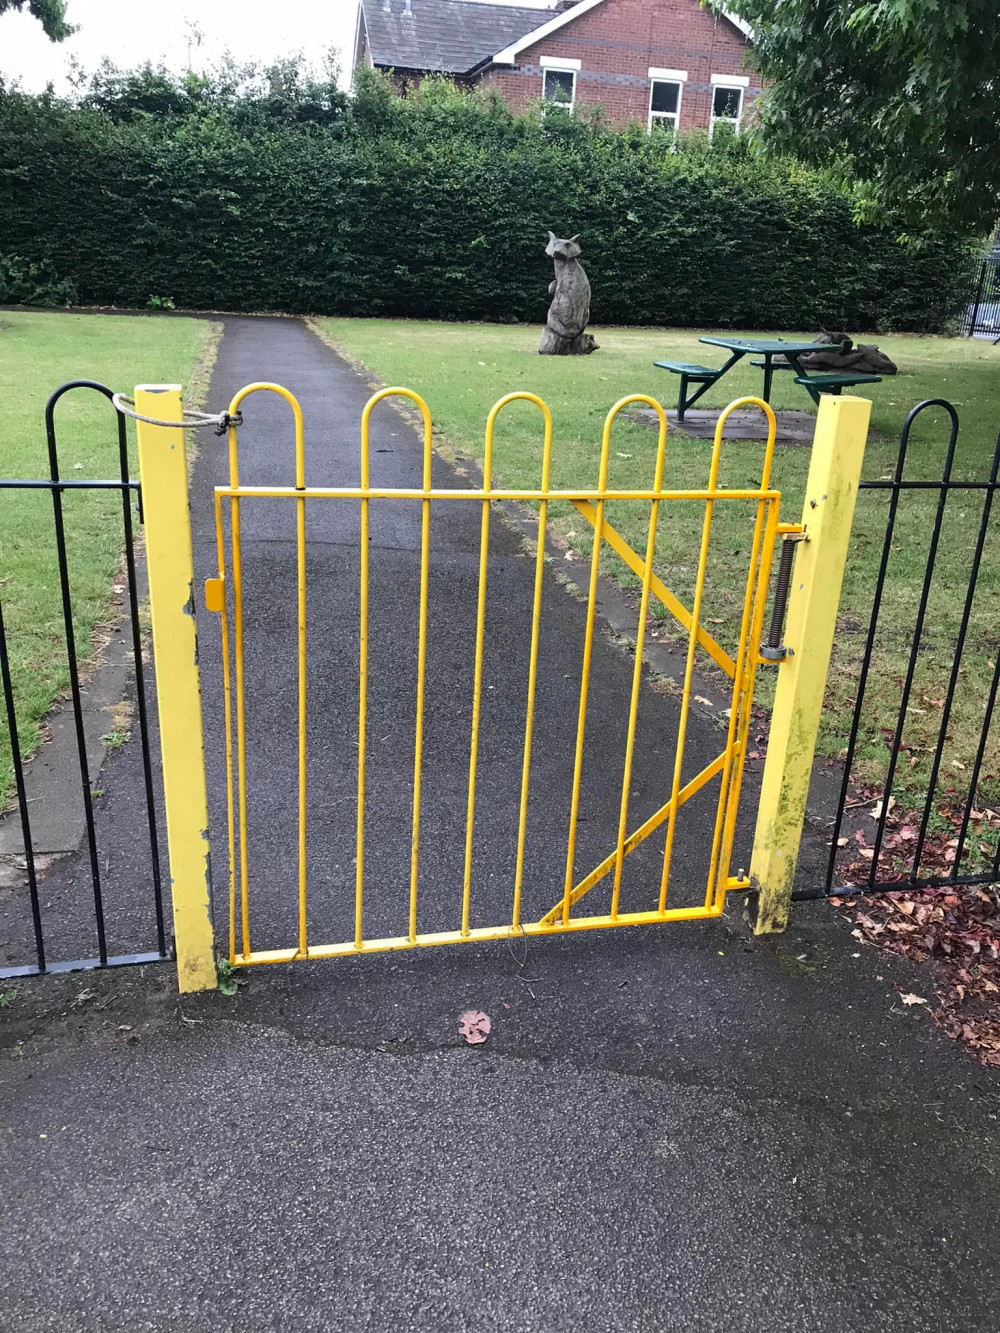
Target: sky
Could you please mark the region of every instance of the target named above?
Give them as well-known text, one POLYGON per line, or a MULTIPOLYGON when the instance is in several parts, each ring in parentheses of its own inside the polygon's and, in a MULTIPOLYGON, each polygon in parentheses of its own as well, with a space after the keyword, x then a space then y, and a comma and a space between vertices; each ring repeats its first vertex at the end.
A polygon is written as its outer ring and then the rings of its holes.
MULTIPOLYGON (((50 81, 59 94, 69 91, 68 75, 73 57, 90 72, 106 57, 123 68, 149 60, 179 70, 209 66, 227 49, 239 59, 268 63, 278 57, 301 52, 318 68, 331 46, 339 49, 346 82, 353 46, 358 0, 158 0, 152 5, 139 0, 68 0, 68 18, 80 31, 62 43, 49 43, 37 21, 24 12, 10 12, 0 18, 0 72, 6 80, 18 79, 25 91, 42 91, 50 81)), ((510 3, 546 4, 550 0, 506 0, 510 3)), ((413 0, 416 11, 421 0, 413 0)))

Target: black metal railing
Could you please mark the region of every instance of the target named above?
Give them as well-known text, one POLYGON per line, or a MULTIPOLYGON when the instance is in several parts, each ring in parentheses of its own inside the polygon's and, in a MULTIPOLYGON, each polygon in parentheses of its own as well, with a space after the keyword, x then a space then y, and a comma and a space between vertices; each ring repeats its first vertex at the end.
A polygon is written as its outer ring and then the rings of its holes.
POLYGON ((960 332, 962 336, 989 338, 1000 343, 1000 251, 994 249, 992 253, 981 260, 971 276, 970 298, 961 315, 960 332))
MULTIPOLYGON (((103 384, 88 380, 74 380, 63 385, 50 396, 44 412, 50 476, 46 479, 0 479, 0 490, 48 492, 51 496, 55 548, 68 671, 71 709, 85 830, 84 856, 92 897, 92 922, 88 931, 97 944, 95 956, 53 960, 46 946, 45 915, 40 892, 38 862, 32 831, 27 779, 16 718, 16 688, 8 638, 12 628, 4 622, 0 598, 0 665, 6 722, 11 746, 16 804, 3 818, 19 820, 28 895, 34 962, 0 967, 0 978, 154 961, 168 957, 164 920, 159 840, 140 619, 133 514, 133 493, 138 505, 138 520, 142 521, 140 484, 130 476, 125 416, 113 409, 116 424, 119 477, 105 480, 64 480, 61 475, 55 423, 56 407, 65 394, 79 390, 97 392, 111 403, 112 391, 103 384), (150 866, 149 895, 157 948, 144 952, 114 953, 110 946, 92 778, 87 750, 79 657, 73 618, 73 597, 63 501, 66 492, 120 492, 129 619, 135 678, 135 697, 144 791, 144 817, 150 866)), ((74 910, 82 907, 73 895, 74 910)))
POLYGON ((972 481, 952 479, 960 421, 953 405, 939 398, 920 402, 906 417, 892 478, 861 481, 860 492, 889 492, 889 505, 847 746, 823 887, 802 889, 794 895, 797 900, 831 896, 848 888, 864 894, 1000 881, 1000 838, 993 852, 991 868, 981 871, 962 869, 1000 682, 1000 643, 998 649, 956 840, 948 874, 921 874, 930 821, 937 801, 943 754, 963 666, 963 661, 1000 471, 1000 440, 998 436, 987 478, 972 481), (866 877, 856 876, 839 886, 835 883, 841 858, 856 855, 856 846, 841 853, 841 835, 852 792, 852 771, 865 715, 866 701, 883 600, 900 509, 908 495, 937 494, 920 592, 912 624, 894 624, 890 631, 897 636, 911 635, 898 712, 889 743, 887 765, 877 802, 871 802, 877 814, 873 844, 865 848, 871 867, 866 877), (951 649, 952 658, 935 741, 924 798, 915 802, 920 815, 907 870, 899 874, 898 859, 889 878, 883 855, 903 739, 925 628, 948 502, 955 493, 982 495, 982 506, 959 623, 951 649), (933 407, 944 411, 950 423, 941 480, 908 480, 904 475, 913 424, 922 413, 933 407))

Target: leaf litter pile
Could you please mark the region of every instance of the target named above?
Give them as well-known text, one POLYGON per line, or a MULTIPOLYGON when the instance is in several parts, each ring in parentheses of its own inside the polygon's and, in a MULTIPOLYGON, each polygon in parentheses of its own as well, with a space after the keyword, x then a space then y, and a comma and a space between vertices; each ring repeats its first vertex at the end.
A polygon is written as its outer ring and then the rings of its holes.
MULTIPOLYGON (((936 1000, 910 993, 900 996, 904 1005, 924 1006, 948 1037, 963 1044, 985 1065, 1000 1067, 1000 884, 954 885, 916 890, 907 887, 867 897, 862 890, 871 875, 874 856, 875 825, 881 814, 881 803, 872 790, 861 790, 862 804, 870 807, 838 844, 849 863, 838 868, 843 886, 840 896, 828 900, 854 923, 853 938, 929 966, 936 1000)), ((921 819, 918 811, 898 812, 891 801, 875 879, 904 884, 910 875, 921 819)), ((939 804, 927 833, 920 860, 920 878, 950 876, 955 863, 963 811, 945 803, 939 804)), ((1000 827, 1000 815, 992 809, 971 810, 961 866, 964 873, 987 873, 993 864, 1000 827)))

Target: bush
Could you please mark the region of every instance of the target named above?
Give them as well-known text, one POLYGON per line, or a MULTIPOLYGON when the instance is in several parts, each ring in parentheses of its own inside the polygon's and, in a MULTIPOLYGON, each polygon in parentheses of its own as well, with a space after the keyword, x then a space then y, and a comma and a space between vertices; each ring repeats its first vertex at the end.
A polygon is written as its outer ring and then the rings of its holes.
POLYGON ((67 278, 59 279, 48 260, 33 262, 16 255, 0 255, 0 303, 42 306, 64 306, 74 304, 78 298, 75 284, 67 278))
POLYGON ((352 108, 337 102, 330 90, 283 68, 281 77, 246 89, 148 71, 126 76, 106 69, 78 104, 0 90, 0 162, 7 244, 36 265, 46 260, 73 279, 86 303, 143 306, 152 292, 170 292, 178 307, 520 321, 544 319, 550 266, 543 253, 547 228, 565 236, 581 231, 596 322, 741 327, 939 330, 965 299, 966 244, 956 237, 928 237, 904 249, 890 231, 854 223, 852 197, 834 182, 793 162, 764 158, 743 138, 710 145, 704 135, 686 136, 676 145, 637 126, 612 130, 602 116, 515 115, 495 94, 461 93, 439 80, 402 99, 379 76, 361 71, 352 108))

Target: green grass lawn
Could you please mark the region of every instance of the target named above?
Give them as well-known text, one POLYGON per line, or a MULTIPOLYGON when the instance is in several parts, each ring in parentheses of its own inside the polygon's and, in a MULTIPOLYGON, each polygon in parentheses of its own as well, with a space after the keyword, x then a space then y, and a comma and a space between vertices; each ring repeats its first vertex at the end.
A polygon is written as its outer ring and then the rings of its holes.
MULTIPOLYGON (((182 382, 191 406, 198 393, 197 371, 216 339, 216 327, 206 320, 57 313, 0 312, 0 366, 5 387, 4 409, 0 416, 0 475, 9 478, 46 478, 49 474, 43 411, 49 394, 65 380, 89 377, 129 393, 137 382, 182 382)), ((0 492, 0 589, 10 654, 21 749, 28 754, 35 746, 39 721, 69 682, 54 539, 51 494, 4 490, 0 492)), ((76 640, 82 663, 92 654, 98 628, 108 619, 123 543, 120 493, 65 493, 64 504, 76 640)), ((119 475, 116 418, 113 407, 97 394, 80 391, 64 398, 55 411, 61 470, 65 479, 114 478, 119 475)), ((12 782, 11 753, 5 715, 0 707, 0 797, 12 782)))
MULTIPOLYGON (((552 486, 594 486, 603 421, 610 405, 628 393, 651 393, 669 407, 676 405, 677 379, 653 368, 654 358, 722 364, 724 351, 698 344, 698 331, 631 329, 596 330, 600 351, 588 358, 539 358, 536 328, 354 319, 325 319, 317 322, 329 337, 386 382, 408 386, 425 396, 440 434, 461 453, 481 458, 484 418, 497 398, 513 390, 535 391, 550 404, 555 421, 552 486)), ((985 479, 1000 420, 1000 349, 981 341, 883 335, 876 340, 900 367, 900 374, 866 390, 874 405, 864 476, 872 480, 891 473, 906 411, 924 397, 946 397, 958 408, 962 425, 954 479, 985 479)), ((982 504, 982 495, 951 493, 901 757, 900 793, 921 791, 936 737, 982 504)), ((937 496, 912 491, 901 502, 856 769, 861 780, 885 774, 885 729, 894 726, 937 496)), ((844 749, 883 537, 889 497, 874 493, 860 496, 820 744, 821 753, 835 758, 844 749)), ((944 756, 942 784, 953 782, 960 793, 977 744, 992 664, 1000 639, 1000 515, 989 537, 944 756)), ((704 615, 724 646, 733 646, 746 571, 744 552, 751 514, 735 502, 717 507, 704 615)), ((497 431, 494 476, 506 486, 530 488, 538 485, 541 437, 537 409, 517 403, 506 410, 497 431)), ((702 507, 669 504, 660 513, 657 568, 661 578, 690 604, 702 507)), ((620 419, 612 447, 612 487, 650 486, 656 432, 620 419)), ((906 476, 916 479, 940 478, 947 437, 942 414, 925 414, 913 433, 906 476)), ((664 484, 684 489, 705 484, 711 444, 675 435, 669 443, 664 484)), ((778 446, 772 481, 783 493, 783 517, 800 518, 809 448, 778 446)), ((763 445, 733 440, 725 445, 721 480, 731 487, 756 484, 763 445)), ((762 373, 745 361, 707 394, 699 406, 717 406, 762 389, 762 373)), ((552 506, 553 523, 581 558, 589 553, 589 527, 569 507, 552 506)), ((619 503, 608 516, 636 549, 643 550, 648 509, 619 503)), ((773 395, 774 407, 813 410, 812 401, 789 375, 777 375, 773 395)), ((1000 743, 997 736, 987 753, 982 794, 1000 796, 1000 743)), ((759 697, 766 705, 773 691, 773 671, 762 669, 759 697)), ((607 564, 627 587, 638 583, 609 552, 607 564)))

